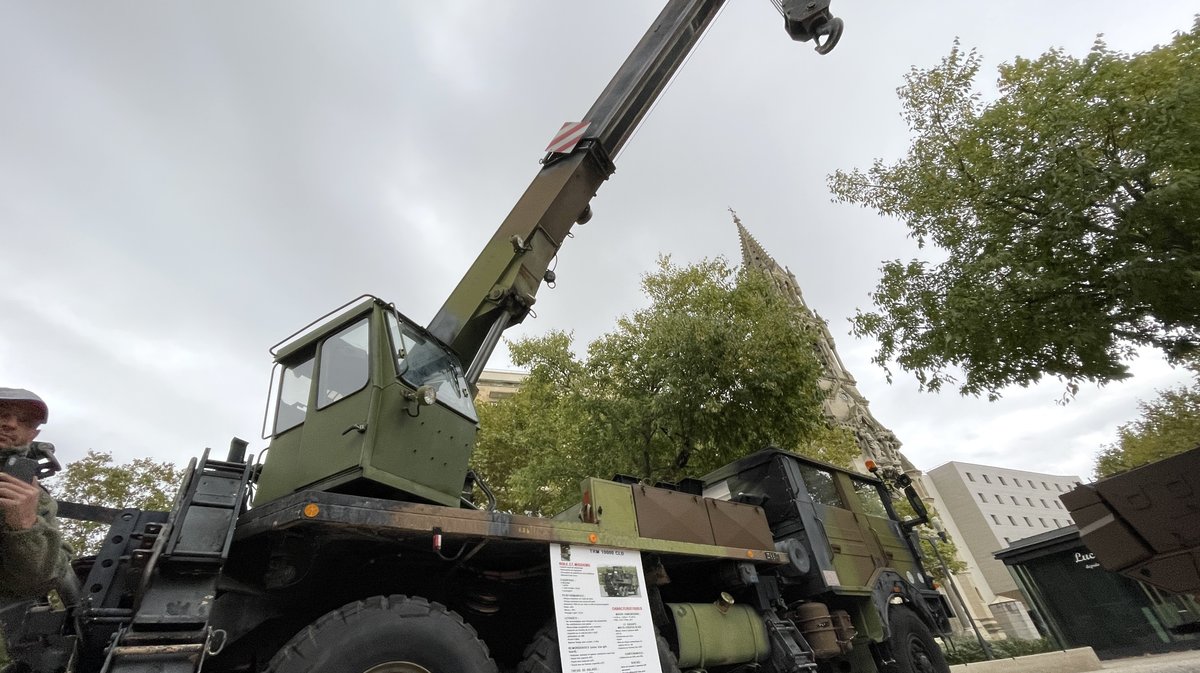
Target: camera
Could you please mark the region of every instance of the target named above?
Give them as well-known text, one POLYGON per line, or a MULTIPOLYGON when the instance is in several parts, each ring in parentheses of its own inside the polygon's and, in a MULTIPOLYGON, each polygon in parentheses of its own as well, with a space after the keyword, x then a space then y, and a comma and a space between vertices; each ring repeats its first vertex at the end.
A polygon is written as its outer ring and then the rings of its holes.
POLYGON ((0 464, 0 472, 11 475, 19 479, 28 483, 32 483, 33 478, 38 475, 39 469, 38 461, 26 457, 13 455, 9 457, 0 464))

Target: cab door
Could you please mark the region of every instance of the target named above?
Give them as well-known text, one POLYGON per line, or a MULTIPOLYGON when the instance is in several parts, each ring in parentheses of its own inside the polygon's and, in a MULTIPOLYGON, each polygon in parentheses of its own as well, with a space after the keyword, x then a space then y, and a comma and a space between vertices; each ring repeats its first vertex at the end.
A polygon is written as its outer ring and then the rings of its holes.
POLYGON ((357 467, 360 463, 368 430, 373 389, 370 385, 370 313, 326 337, 317 348, 312 397, 303 433, 300 460, 305 474, 312 475, 314 480, 336 475, 357 467))

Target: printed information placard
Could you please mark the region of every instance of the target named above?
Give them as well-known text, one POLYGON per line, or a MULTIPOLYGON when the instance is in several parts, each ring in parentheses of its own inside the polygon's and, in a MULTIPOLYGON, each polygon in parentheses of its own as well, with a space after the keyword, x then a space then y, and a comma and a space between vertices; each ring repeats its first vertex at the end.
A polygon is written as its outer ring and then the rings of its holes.
POLYGON ((650 613, 640 553, 636 551, 580 545, 550 544, 550 563, 554 588, 558 637, 563 673, 661 673, 656 638, 650 613))

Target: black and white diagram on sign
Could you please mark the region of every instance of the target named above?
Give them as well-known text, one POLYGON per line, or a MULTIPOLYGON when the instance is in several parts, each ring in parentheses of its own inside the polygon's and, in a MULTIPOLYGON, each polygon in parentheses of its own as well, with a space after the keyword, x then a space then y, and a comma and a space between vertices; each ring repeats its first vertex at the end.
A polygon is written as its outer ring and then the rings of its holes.
POLYGON ((661 673, 655 634, 650 614, 640 553, 636 551, 580 545, 551 544, 549 553, 554 587, 558 637, 563 673, 661 673))

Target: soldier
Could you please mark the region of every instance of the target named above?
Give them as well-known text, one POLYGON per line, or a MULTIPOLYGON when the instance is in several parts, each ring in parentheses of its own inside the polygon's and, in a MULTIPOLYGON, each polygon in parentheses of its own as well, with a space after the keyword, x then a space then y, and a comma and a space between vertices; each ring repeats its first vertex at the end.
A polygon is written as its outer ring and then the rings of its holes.
MULTIPOLYGON (((11 474, 0 472, 0 605, 43 597, 58 586, 60 580, 70 572, 70 548, 63 540, 56 517, 56 504, 34 476, 27 481, 11 474)), ((48 407, 40 397, 25 389, 0 388, 0 468, 14 456, 37 458, 37 448, 33 441, 48 418, 48 407)), ((0 630, 0 668, 4 667, 8 656, 0 630)))

